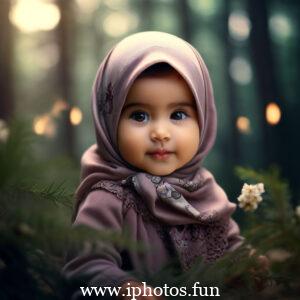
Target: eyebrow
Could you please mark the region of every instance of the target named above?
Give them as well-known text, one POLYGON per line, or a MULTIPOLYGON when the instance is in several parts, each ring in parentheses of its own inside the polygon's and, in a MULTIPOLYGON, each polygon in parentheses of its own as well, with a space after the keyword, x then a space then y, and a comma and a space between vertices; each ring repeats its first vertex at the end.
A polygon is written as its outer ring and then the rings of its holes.
MULTIPOLYGON (((170 108, 178 106, 183 106, 195 108, 196 106, 194 102, 193 103, 187 102, 174 102, 169 105, 170 108)), ((133 102, 124 106, 124 110, 132 107, 137 106, 151 107, 153 105, 146 103, 137 102, 133 102)))

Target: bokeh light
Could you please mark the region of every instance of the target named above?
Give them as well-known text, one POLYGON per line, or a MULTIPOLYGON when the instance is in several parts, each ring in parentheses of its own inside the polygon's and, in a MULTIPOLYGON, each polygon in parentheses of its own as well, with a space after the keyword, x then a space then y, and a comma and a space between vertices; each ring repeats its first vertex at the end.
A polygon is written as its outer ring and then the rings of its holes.
POLYGON ((61 113, 63 111, 68 109, 69 108, 69 104, 65 101, 61 99, 59 99, 55 101, 51 110, 51 115, 55 117, 58 117, 61 113))
POLYGON ((248 17, 245 12, 241 11, 236 11, 231 13, 229 17, 228 24, 230 36, 234 39, 238 41, 242 41, 246 40, 249 36, 251 28, 251 23, 248 17))
POLYGON ((60 12, 57 6, 53 3, 49 3, 36 0, 17 0, 12 7, 9 17, 12 24, 14 24, 17 28, 23 32, 28 33, 44 30, 45 31, 51 30, 56 27, 60 20, 60 12))
POLYGON ((113 10, 117 10, 123 8, 127 5, 128 1, 129 0, 102 0, 104 4, 108 7, 113 10))
POLYGON ((48 137, 54 137, 56 133, 56 125, 54 121, 49 114, 43 114, 45 115, 41 115, 35 118, 33 122, 33 128, 34 132, 38 135, 44 135, 48 137))
POLYGON ((237 129, 242 133, 250 133, 251 129, 250 125, 250 121, 247 117, 243 116, 239 116, 237 119, 236 124, 237 129))
POLYGON ((88 14, 89 14, 95 11, 98 7, 100 3, 100 1, 98 0, 76 0, 76 2, 81 12, 88 14))
POLYGON ((230 75, 235 82, 242 85, 245 85, 250 83, 252 79, 252 70, 250 65, 248 61, 245 59, 241 57, 235 57, 231 62, 229 67, 229 71, 230 75))
POLYGON ((271 125, 277 125, 279 122, 281 118, 281 112, 280 108, 276 103, 272 102, 266 106, 266 109, 265 114, 267 122, 271 125))
POLYGON ((70 121, 72 125, 76 125, 75 126, 80 124, 82 120, 82 114, 81 110, 77 107, 73 107, 70 112, 70 121))
POLYGON ((277 13, 272 16, 271 17, 269 20, 269 26, 270 30, 277 38, 284 39, 289 38, 292 34, 293 33, 291 21, 289 19, 286 15, 277 13))
POLYGON ((0 143, 4 143, 8 140, 10 132, 8 125, 5 120, 0 119, 0 143))
POLYGON ((106 17, 103 22, 103 26, 104 30, 109 36, 113 37, 117 37, 121 36, 130 31, 136 28, 138 24, 138 20, 137 16, 131 13, 127 12, 113 12, 106 17))

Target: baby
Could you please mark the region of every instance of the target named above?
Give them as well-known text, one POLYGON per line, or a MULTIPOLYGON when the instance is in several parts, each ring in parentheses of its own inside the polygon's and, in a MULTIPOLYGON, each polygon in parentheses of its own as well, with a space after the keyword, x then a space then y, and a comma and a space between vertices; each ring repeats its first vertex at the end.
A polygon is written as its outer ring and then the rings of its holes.
MULTIPOLYGON (((242 242, 238 226, 230 217, 236 206, 229 202, 224 192, 215 181, 211 173, 202 166, 202 162, 214 143, 216 132, 216 113, 211 83, 207 69, 200 55, 190 44, 175 36, 160 32, 143 32, 129 36, 117 44, 104 59, 99 68, 93 88, 92 105, 97 140, 97 144, 89 148, 82 157, 82 178, 76 194, 77 200, 74 213, 73 226, 84 225, 100 231, 111 230, 121 235, 129 233, 132 241, 137 242, 143 246, 143 251, 136 251, 132 249, 111 244, 96 250, 79 254, 65 265, 63 272, 67 279, 73 280, 84 277, 84 286, 112 286, 125 288, 129 284, 140 286, 138 280, 130 270, 141 276, 157 272, 170 263, 173 257, 177 257, 183 271, 189 269, 198 257, 207 262, 212 262, 223 256, 227 252, 236 249, 242 242)), ((80 295, 79 290, 74 298, 80 295)))

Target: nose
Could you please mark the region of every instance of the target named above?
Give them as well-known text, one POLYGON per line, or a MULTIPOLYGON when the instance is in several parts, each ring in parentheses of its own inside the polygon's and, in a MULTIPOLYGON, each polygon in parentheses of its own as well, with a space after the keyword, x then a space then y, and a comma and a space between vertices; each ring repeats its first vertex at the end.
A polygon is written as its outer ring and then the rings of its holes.
POLYGON ((165 127, 167 126, 163 126, 163 124, 158 124, 152 128, 150 135, 150 137, 152 141, 165 142, 169 140, 170 140, 171 136, 169 130, 165 127))

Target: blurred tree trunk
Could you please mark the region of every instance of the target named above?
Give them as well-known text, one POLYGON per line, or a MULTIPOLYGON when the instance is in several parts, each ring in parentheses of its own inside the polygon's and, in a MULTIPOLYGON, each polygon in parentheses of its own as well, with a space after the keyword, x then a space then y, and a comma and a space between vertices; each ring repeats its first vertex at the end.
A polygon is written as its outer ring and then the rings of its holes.
POLYGON ((284 108, 283 103, 278 103, 284 99, 281 96, 280 89, 275 74, 275 67, 270 36, 268 28, 268 15, 267 4, 265 0, 248 0, 248 6, 249 16, 252 24, 252 28, 250 36, 250 44, 252 57, 254 64, 255 76, 258 88, 258 93, 261 103, 261 125, 264 142, 265 140, 264 151, 264 165, 265 167, 273 163, 279 163, 283 167, 281 158, 284 156, 284 147, 285 147, 279 139, 284 137, 283 128, 284 124, 284 120, 283 118, 277 126, 270 126, 265 119, 265 111, 266 105, 270 102, 276 102, 282 110, 284 108))
POLYGON ((11 5, 11 0, 1 0, 0 3, 0 96, 0 119, 9 120, 12 116, 14 108, 13 87, 13 82, 12 84, 13 77, 12 73, 13 51, 13 44, 12 27, 9 20, 9 13, 11 5))
POLYGON ((101 57, 103 57, 105 53, 103 52, 104 48, 105 40, 105 34, 103 30, 103 26, 99 26, 99 20, 103 20, 103 19, 105 15, 105 6, 101 1, 98 8, 93 12, 92 16, 91 21, 88 27, 93 36, 94 53, 95 57, 95 60, 99 65, 101 57))
MULTIPOLYGON (((299 32, 300 24, 300 4, 298 0, 293 0, 286 4, 290 4, 290 9, 293 13, 294 18, 293 19, 296 23, 294 28, 298 28, 298 34, 295 34, 294 39, 294 44, 291 51, 289 56, 291 64, 295 63, 296 65, 295 69, 298 71, 294 74, 293 79, 292 96, 293 94, 295 100, 293 104, 289 105, 288 116, 287 121, 289 121, 288 127, 289 131, 287 135, 289 138, 289 151, 285 157, 287 162, 286 165, 290 173, 289 178, 293 178, 290 182, 295 195, 300 195, 299 177, 300 161, 299 157, 300 149, 300 139, 296 137, 299 136, 299 127, 300 105, 299 101, 300 91, 300 86, 299 82, 300 74, 300 36, 299 32)), ((295 196, 293 200, 294 200, 294 205, 299 205, 299 197, 295 196)), ((290 65, 288 62, 288 66, 290 65)))
POLYGON ((278 73, 280 77, 286 76, 284 90, 284 94, 288 97, 282 102, 287 103, 284 116, 285 126, 285 132, 284 136, 285 140, 283 144, 286 152, 281 154, 284 167, 285 176, 288 178, 293 192, 293 201, 295 206, 299 204, 300 187, 299 182, 299 177, 300 161, 299 156, 300 150, 299 127, 300 105, 299 99, 300 93, 299 76, 300 78, 300 37, 299 33, 300 23, 300 4, 299 0, 291 0, 280 3, 284 13, 291 21, 294 33, 285 41, 285 45, 280 47, 284 49, 289 54, 285 56, 284 61, 285 68, 278 73))
POLYGON ((237 131, 236 122, 238 115, 237 100, 234 83, 230 75, 230 63, 233 58, 232 48, 229 34, 228 21, 230 13, 230 0, 225 0, 224 2, 223 19, 221 23, 222 27, 220 31, 222 36, 224 47, 225 76, 226 83, 227 87, 227 94, 228 102, 229 110, 228 108, 229 115, 230 137, 226 148, 228 152, 226 156, 229 158, 232 169, 236 165, 242 163, 240 155, 240 151, 241 147, 240 143, 241 141, 239 132, 237 131))
POLYGON ((153 10, 153 0, 141 0, 140 2, 139 0, 140 13, 142 21, 141 27, 141 31, 146 31, 151 30, 151 22, 153 10))
POLYGON ((193 41, 192 40, 191 19, 192 17, 188 1, 184 0, 178 0, 178 5, 177 3, 179 19, 180 23, 180 29, 182 37, 187 41, 189 42, 193 41))
MULTIPOLYGON (((72 71, 74 48, 73 42, 74 32, 74 21, 73 0, 56 0, 58 6, 60 10, 61 16, 60 22, 57 28, 57 36, 58 46, 60 50, 60 57, 58 65, 58 80, 57 84, 59 92, 64 101, 68 103, 71 108, 74 102, 72 91, 72 71)), ((75 155, 75 135, 74 128, 71 123, 69 119, 69 110, 63 116, 64 120, 63 121, 62 136, 61 137, 64 144, 64 152, 72 157, 76 156, 75 155)))

